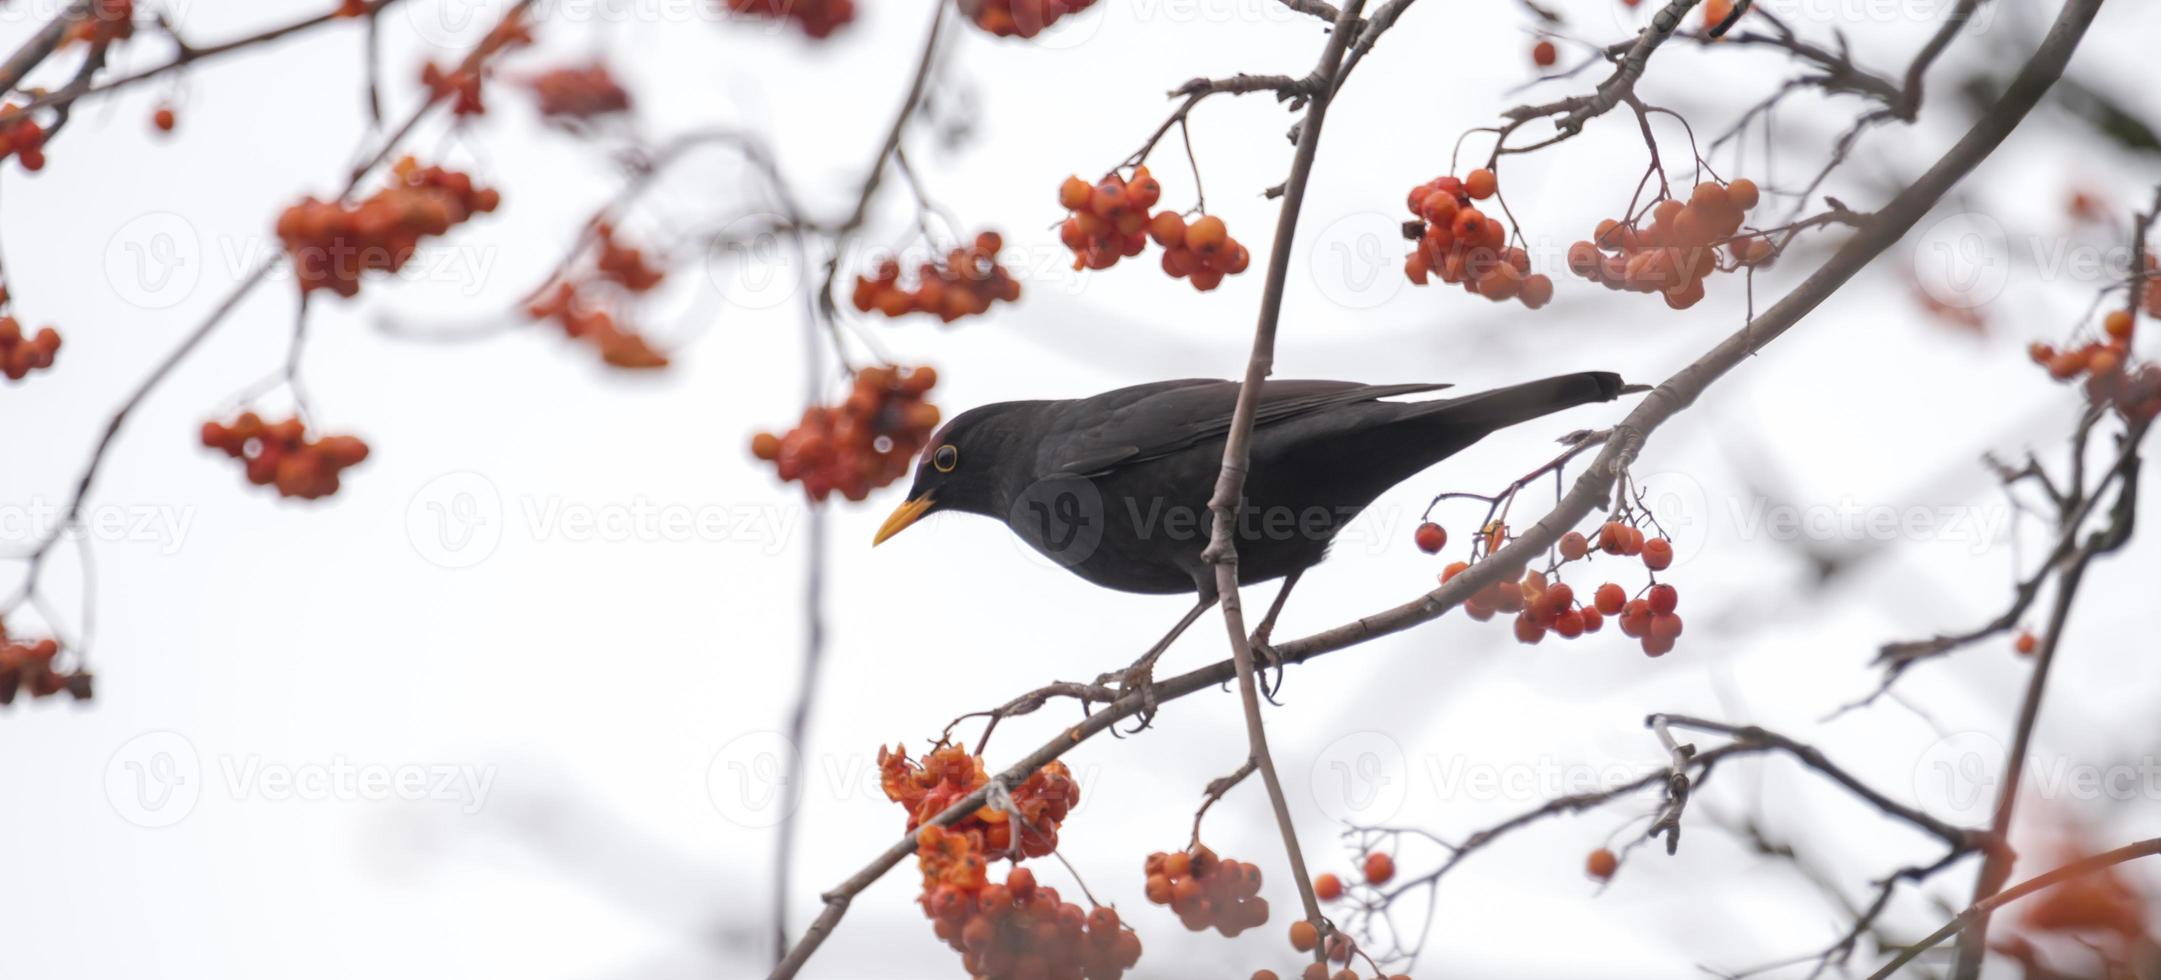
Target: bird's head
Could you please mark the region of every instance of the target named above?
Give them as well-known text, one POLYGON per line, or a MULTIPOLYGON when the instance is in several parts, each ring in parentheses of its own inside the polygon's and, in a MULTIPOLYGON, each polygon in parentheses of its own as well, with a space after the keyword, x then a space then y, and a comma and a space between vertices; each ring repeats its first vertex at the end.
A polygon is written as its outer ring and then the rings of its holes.
POLYGON ((1027 402, 1006 402, 979 407, 960 414, 935 433, 925 445, 906 499, 879 528, 872 543, 878 545, 929 514, 943 510, 1000 516, 997 500, 1009 479, 1031 473, 1036 452, 1024 434, 1027 402))

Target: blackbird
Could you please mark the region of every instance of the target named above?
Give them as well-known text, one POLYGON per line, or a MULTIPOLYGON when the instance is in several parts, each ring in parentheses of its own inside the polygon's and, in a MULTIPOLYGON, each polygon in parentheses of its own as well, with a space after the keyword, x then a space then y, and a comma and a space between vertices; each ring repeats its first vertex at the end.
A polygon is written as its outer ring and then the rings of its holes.
MULTIPOLYGON (((1197 595, 1198 603, 1134 668, 1143 669, 1218 599, 1214 567, 1202 559, 1213 521, 1207 505, 1217 479, 1240 385, 1230 380, 1189 379, 1146 383, 1080 399, 1001 402, 974 408, 950 420, 927 444, 907 498, 880 527, 872 543, 881 543, 930 513, 955 511, 999 518, 1020 538, 1056 563, 1099 586, 1136 593, 1197 595)), ((1613 373, 1584 371, 1459 397, 1416 401, 1394 400, 1451 387, 1432 383, 1376 385, 1320 380, 1264 381, 1250 439, 1251 465, 1236 526, 1239 584, 1287 579, 1255 635, 1261 645, 1300 573, 1323 560, 1337 533, 1385 490, 1504 427, 1634 390, 1613 373)))

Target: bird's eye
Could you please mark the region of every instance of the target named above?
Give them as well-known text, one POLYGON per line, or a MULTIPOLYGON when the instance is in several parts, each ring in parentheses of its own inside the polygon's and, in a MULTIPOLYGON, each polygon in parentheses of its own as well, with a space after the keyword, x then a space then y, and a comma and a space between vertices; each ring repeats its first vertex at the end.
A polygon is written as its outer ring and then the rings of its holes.
POLYGON ((958 457, 957 448, 949 444, 941 446, 935 451, 932 461, 935 469, 942 473, 950 473, 957 467, 958 457))

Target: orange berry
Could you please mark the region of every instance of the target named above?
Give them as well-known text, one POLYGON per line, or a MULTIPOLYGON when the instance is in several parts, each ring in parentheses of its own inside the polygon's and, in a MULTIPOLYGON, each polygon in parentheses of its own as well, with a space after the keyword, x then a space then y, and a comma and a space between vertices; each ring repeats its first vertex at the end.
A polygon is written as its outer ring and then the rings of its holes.
POLYGON ((176 123, 176 116, 174 110, 168 106, 159 106, 153 114, 153 123, 156 129, 162 132, 170 132, 174 130, 176 123))
POLYGON ((2119 309, 2110 311, 2104 319, 2104 329, 2111 338, 2117 340, 2128 340, 2132 335, 2135 321, 2131 311, 2119 309))
POLYGON ((1646 597, 1649 611, 1655 615, 1670 615, 1676 611, 1678 597, 1676 588, 1669 584, 1661 583, 1652 587, 1646 597))
POLYGON ((1646 542, 1643 547, 1642 557, 1646 566, 1653 571, 1662 571, 1670 566, 1675 555, 1670 540, 1663 538, 1655 538, 1646 542))
POLYGON ((1079 211, 1089 205, 1093 192, 1093 186, 1086 180, 1077 176, 1070 176, 1060 186, 1059 199, 1062 206, 1071 211, 1079 211))
POLYGON ((1531 274, 1524 278, 1519 295, 1520 300, 1529 309, 1536 310, 1541 308, 1551 301, 1554 291, 1554 285, 1550 277, 1544 274, 1531 274))
POLYGON ((2014 651, 2021 655, 2031 655, 2036 651, 2038 644, 2037 636, 2029 630, 2021 632, 2014 642, 2014 651))
POLYGON ((1625 591, 1618 584, 1609 582, 1600 586, 1594 594, 1595 608, 1604 615, 1620 615, 1627 601, 1625 591))
POLYGON ((1739 178, 1730 182, 1725 189, 1727 198, 1731 205, 1744 211, 1753 209, 1760 200, 1760 192, 1756 182, 1746 178, 1739 178))
POLYGON ((1571 531, 1561 537, 1558 546, 1559 550, 1564 560, 1573 561, 1582 559, 1588 553, 1589 543, 1585 536, 1579 532, 1571 531))
POLYGON ((1148 231, 1151 238, 1158 244, 1167 248, 1177 248, 1185 243, 1187 228, 1184 221, 1177 213, 1166 210, 1155 215, 1148 223, 1148 231))
POLYGON ((1382 852, 1373 852, 1366 857, 1363 867, 1364 874, 1368 882, 1374 885, 1384 884, 1393 878, 1395 871, 1395 865, 1391 856, 1382 852))
POLYGON ((1212 215, 1203 215, 1188 226, 1185 231, 1185 246, 1202 255, 1211 254, 1222 247, 1228 239, 1227 230, 1222 219, 1212 215))
POLYGON ((1319 931, 1312 922, 1304 920, 1296 920, 1289 926, 1289 939, 1294 950, 1303 953, 1312 951, 1319 945, 1319 931))
POLYGON ((1534 45, 1532 52, 1532 59, 1534 64, 1541 68, 1551 67, 1558 61, 1558 54, 1556 46, 1549 40, 1541 40, 1534 45))
POLYGON ((1428 554, 1436 554, 1446 546, 1447 536, 1445 529, 1433 522, 1426 522, 1419 525, 1414 532, 1414 539, 1418 548, 1428 554))
POLYGON ((1601 882, 1609 880, 1618 870, 1619 859, 1614 852, 1606 848, 1600 848, 1590 853, 1586 863, 1586 871, 1593 878, 1601 882))
POLYGON ((1344 891, 1344 887, 1339 877, 1332 873, 1325 873, 1315 878, 1313 884, 1316 896, 1319 900, 1332 902, 1341 898, 1344 891))
POLYGON ((1479 168, 1470 172, 1463 180, 1464 194, 1475 200, 1482 200, 1492 197, 1497 191, 1497 175, 1489 169, 1479 168))

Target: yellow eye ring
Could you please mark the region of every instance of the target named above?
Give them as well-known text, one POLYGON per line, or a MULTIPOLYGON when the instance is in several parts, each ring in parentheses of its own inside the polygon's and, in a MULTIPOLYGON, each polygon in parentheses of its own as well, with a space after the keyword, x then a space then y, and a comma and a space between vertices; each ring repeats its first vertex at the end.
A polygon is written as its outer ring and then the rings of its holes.
POLYGON ((949 444, 939 447, 933 454, 932 462, 935 469, 941 473, 950 473, 957 467, 958 455, 957 448, 949 444))

